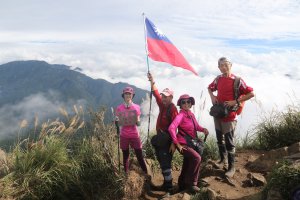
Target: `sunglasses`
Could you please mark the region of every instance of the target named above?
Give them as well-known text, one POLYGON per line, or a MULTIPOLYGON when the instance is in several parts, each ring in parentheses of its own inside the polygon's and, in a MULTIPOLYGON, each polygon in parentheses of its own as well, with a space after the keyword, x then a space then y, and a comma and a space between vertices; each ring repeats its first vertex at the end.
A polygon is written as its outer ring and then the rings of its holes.
POLYGON ((182 99, 181 104, 187 104, 185 103, 190 104, 191 104, 191 100, 183 100, 182 99))

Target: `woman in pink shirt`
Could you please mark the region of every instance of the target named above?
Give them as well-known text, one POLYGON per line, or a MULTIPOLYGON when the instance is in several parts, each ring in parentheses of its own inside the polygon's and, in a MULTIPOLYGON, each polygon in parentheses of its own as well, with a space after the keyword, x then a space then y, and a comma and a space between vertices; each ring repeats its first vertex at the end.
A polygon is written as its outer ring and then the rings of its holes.
POLYGON ((123 160, 124 170, 126 174, 129 169, 129 146, 131 146, 134 150, 138 161, 143 171, 147 174, 147 170, 145 162, 143 157, 142 150, 142 144, 137 126, 141 125, 140 124, 140 106, 132 102, 134 95, 134 91, 132 87, 127 87, 123 89, 122 95, 124 102, 117 107, 116 111, 116 115, 119 121, 118 122, 121 127, 120 138, 120 147, 123 153, 123 160))
POLYGON ((195 118, 194 114, 190 110, 192 106, 195 102, 194 98, 189 96, 188 94, 183 94, 185 95, 181 95, 177 102, 177 106, 180 106, 180 111, 169 127, 168 129, 174 143, 179 151, 184 157, 181 173, 178 180, 179 191, 187 189, 192 193, 201 191, 197 186, 200 169, 201 158, 200 154, 196 152, 193 148, 187 146, 187 142, 185 138, 189 136, 192 138, 197 138, 197 131, 204 132, 205 136, 209 133, 207 129, 200 126, 195 118), (178 128, 178 134, 175 133, 178 128))

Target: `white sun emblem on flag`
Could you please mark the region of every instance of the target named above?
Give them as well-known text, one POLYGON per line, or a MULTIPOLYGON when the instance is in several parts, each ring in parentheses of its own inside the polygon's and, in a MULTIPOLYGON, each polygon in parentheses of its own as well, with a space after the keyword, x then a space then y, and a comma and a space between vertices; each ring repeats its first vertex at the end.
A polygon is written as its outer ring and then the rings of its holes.
POLYGON ((154 27, 154 30, 159 37, 164 37, 165 36, 163 32, 159 29, 156 27, 154 27))

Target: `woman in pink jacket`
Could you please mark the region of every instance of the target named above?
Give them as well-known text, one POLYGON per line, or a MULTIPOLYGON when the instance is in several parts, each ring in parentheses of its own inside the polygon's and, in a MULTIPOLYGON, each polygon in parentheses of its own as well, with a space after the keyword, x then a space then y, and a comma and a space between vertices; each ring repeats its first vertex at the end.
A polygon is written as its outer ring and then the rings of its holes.
POLYGON ((194 114, 190 110, 193 104, 195 106, 195 101, 193 97, 192 97, 187 94, 183 94, 185 95, 181 95, 177 102, 177 106, 180 106, 180 111, 169 127, 168 129, 174 143, 179 151, 184 157, 181 173, 178 180, 178 185, 180 191, 187 189, 192 193, 201 191, 197 186, 200 169, 201 158, 200 154, 193 149, 187 145, 186 136, 190 136, 192 138, 197 138, 197 131, 204 132, 205 136, 209 133, 207 129, 200 126, 195 118, 194 114), (178 134, 175 133, 178 128, 178 134))

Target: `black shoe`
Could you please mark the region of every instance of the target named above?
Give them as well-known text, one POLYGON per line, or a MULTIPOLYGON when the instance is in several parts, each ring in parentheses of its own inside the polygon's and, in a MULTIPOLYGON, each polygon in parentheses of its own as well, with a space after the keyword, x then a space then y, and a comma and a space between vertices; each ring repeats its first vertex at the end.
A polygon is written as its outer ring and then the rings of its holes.
POLYGON ((193 193, 197 193, 201 191, 201 189, 197 186, 190 186, 188 190, 189 192, 193 193))

